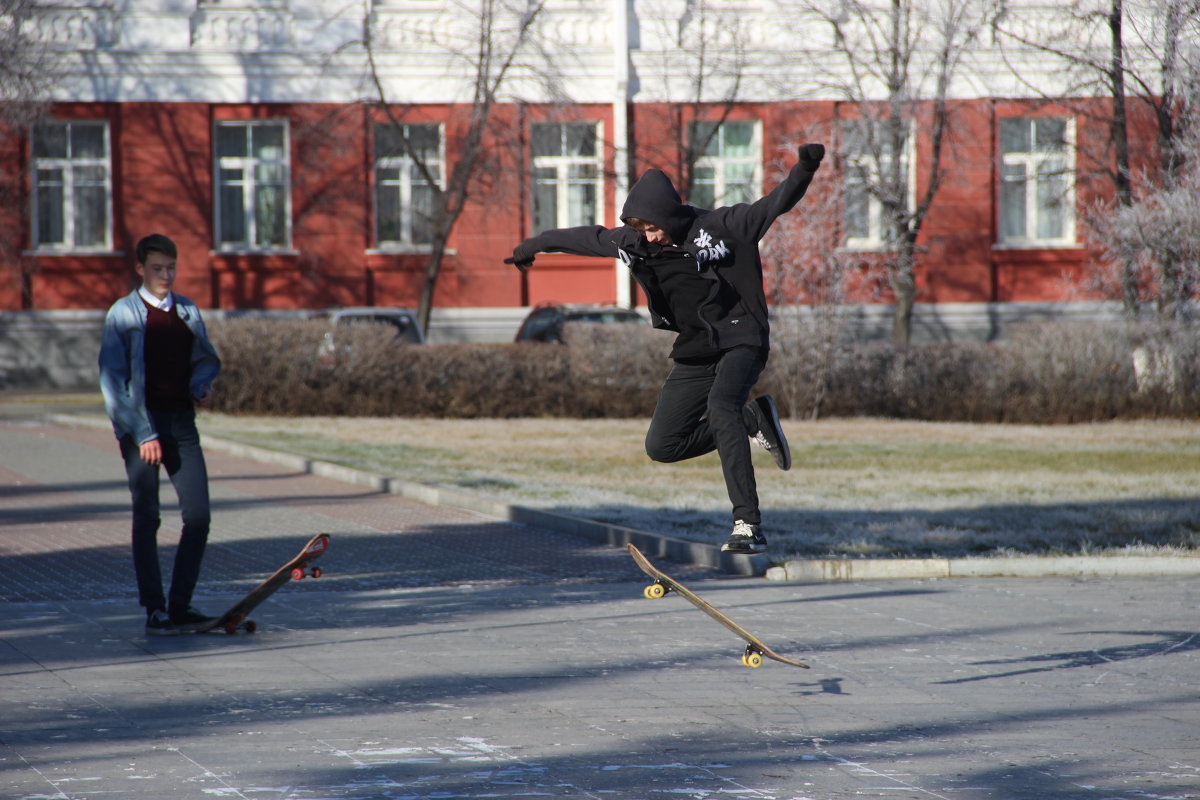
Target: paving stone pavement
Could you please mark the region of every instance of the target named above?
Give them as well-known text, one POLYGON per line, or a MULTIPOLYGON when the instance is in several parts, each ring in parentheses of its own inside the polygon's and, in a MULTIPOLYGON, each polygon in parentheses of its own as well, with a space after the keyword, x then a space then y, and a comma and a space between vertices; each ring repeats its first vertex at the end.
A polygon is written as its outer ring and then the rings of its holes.
MULTIPOLYGON (((210 451, 215 522, 196 604, 215 612, 231 603, 321 530, 333 535, 323 578, 289 584, 259 609, 257 635, 145 638, 128 553, 128 494, 110 433, 0 418, 0 707, 0 798, 295 798, 507 798, 716 799, 948 798, 967 800, 1200 798, 1200 682, 1198 671, 1200 589, 1193 578, 985 579, 779 584, 663 562, 663 566, 779 649, 809 661, 810 671, 769 662, 757 671, 739 666, 740 642, 678 597, 643 600, 644 578, 622 550, 465 511, 440 508, 210 451)), ((169 502, 164 506, 164 545, 175 522, 169 502)))

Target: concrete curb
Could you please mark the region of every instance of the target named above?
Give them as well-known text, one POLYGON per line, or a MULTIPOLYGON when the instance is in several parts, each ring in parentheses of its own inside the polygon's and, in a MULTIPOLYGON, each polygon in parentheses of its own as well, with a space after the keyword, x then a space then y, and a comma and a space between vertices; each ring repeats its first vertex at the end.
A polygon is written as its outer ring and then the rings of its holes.
MULTIPOLYGON (((513 522, 537 526, 615 546, 632 543, 649 556, 667 558, 745 576, 764 576, 769 581, 812 582, 979 577, 1183 576, 1200 574, 1200 556, 1048 556, 911 559, 815 559, 789 560, 778 566, 769 566, 769 556, 735 556, 720 552, 719 546, 687 541, 650 532, 497 501, 451 487, 413 482, 207 435, 203 436, 204 446, 232 455, 274 465, 434 505, 464 509, 513 522)), ((49 414, 44 419, 60 424, 101 429, 112 427, 107 418, 67 414, 49 414)))
POLYGON ((862 580, 982 577, 1063 577, 1106 576, 1175 576, 1200 575, 1200 556, 1028 556, 946 559, 826 559, 792 560, 766 570, 765 577, 772 581, 819 582, 862 580))

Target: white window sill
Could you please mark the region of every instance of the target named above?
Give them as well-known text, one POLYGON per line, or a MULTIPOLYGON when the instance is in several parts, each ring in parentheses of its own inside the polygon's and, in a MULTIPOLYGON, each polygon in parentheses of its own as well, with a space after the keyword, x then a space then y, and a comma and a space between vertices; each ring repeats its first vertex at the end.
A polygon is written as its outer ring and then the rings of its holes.
MULTIPOLYGON (((370 255, 428 255, 432 253, 432 247, 428 245, 406 245, 399 244, 395 245, 385 245, 375 248, 369 248, 365 250, 365 254, 370 255)), ((457 255, 457 250, 448 248, 443 251, 443 255, 457 255)))
POLYGON ((238 248, 234 249, 222 249, 210 250, 209 255, 212 256, 300 256, 300 251, 289 248, 267 249, 245 249, 238 248))
POLYGON ((107 249, 92 250, 88 249, 36 249, 22 251, 22 256, 47 257, 124 257, 125 253, 121 251, 114 251, 107 249))
POLYGON ((1085 249, 1083 244, 1076 242, 1071 242, 1051 240, 1042 241, 1034 240, 1022 240, 1018 241, 998 242, 992 245, 993 250, 1080 250, 1085 249))

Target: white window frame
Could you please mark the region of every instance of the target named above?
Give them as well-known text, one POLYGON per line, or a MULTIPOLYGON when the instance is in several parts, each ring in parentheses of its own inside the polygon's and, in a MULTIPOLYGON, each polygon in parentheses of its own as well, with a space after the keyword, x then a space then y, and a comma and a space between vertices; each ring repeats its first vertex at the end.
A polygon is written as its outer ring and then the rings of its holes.
POLYGON ((997 184, 999 193, 996 199, 997 213, 996 224, 997 246, 1003 248, 1077 247, 1075 206, 1076 196, 1076 173, 1075 120, 1071 116, 1051 116, 1006 117, 1005 120, 1018 119, 1031 126, 1029 133, 1030 150, 1005 152, 1001 136, 997 135, 1000 165, 997 184), (1040 237, 1038 231, 1044 205, 1039 199, 1041 193, 1043 168, 1058 158, 1064 162, 1063 169, 1052 174, 1062 179, 1065 185, 1058 200, 1062 214, 1062 232, 1057 237, 1040 237), (1024 235, 1009 235, 1005 233, 1005 205, 1002 198, 1006 185, 1014 182, 1005 178, 1006 167, 1023 167, 1025 176, 1024 209, 1024 235), (1064 124, 1062 150, 1040 150, 1036 143, 1036 123, 1040 120, 1054 120, 1064 124))
POLYGON ((539 155, 533 152, 531 135, 531 171, 532 193, 530 199, 530 218, 535 234, 550 228, 538 229, 535 207, 538 186, 542 181, 536 176, 539 169, 555 169, 556 203, 556 219, 555 228, 603 224, 605 217, 605 203, 603 157, 603 123, 598 121, 532 123, 535 125, 560 125, 565 129, 571 126, 590 126, 594 128, 594 153, 590 156, 556 155, 539 155), (585 220, 572 214, 571 203, 571 186, 591 184, 595 194, 595 212, 592 219, 585 220), (592 167, 593 175, 589 178, 571 178, 571 168, 579 166, 592 167))
POLYGON ((290 127, 286 119, 271 118, 251 120, 220 120, 215 123, 213 132, 214 184, 214 249, 219 252, 271 252, 290 251, 292 239, 292 189, 290 157, 290 127), (283 167, 284 229, 283 241, 276 244, 257 244, 259 237, 259 222, 256 208, 257 180, 256 167, 261 164, 279 164, 283 167), (219 130, 223 128, 240 127, 245 128, 252 142, 252 127, 282 127, 283 135, 283 158, 277 161, 268 161, 257 158, 249 147, 245 156, 222 156, 219 151, 219 130), (222 190, 227 184, 222 178, 222 169, 238 169, 242 171, 242 202, 245 236, 242 242, 223 242, 222 190))
MULTIPOLYGON (((419 173, 413 160, 408 153, 379 157, 377 127, 388 123, 376 122, 372 140, 375 155, 373 173, 375 195, 374 200, 374 240, 379 252, 413 252, 422 253, 431 251, 431 242, 413 242, 413 210, 412 195, 414 185, 425 185, 426 181, 419 173), (381 186, 394 185, 399 189, 399 206, 401 238, 396 240, 382 238, 379 194, 381 186), (399 171, 399 179, 385 182, 380 178, 380 170, 395 169, 399 171)), ((437 158, 424 166, 438 175, 437 186, 443 190, 445 186, 445 147, 444 126, 440 123, 414 123, 402 125, 404 136, 408 136, 410 127, 424 127, 436 129, 437 138, 437 158)))
MULTIPOLYGON (((757 120, 726 120, 717 124, 700 120, 689 125, 689 136, 693 142, 697 134, 697 125, 714 124, 718 129, 709 146, 716 142, 717 154, 702 153, 695 159, 692 169, 693 196, 696 186, 702 183, 712 186, 712 207, 719 207, 741 202, 752 202, 760 194, 763 183, 762 134, 761 122, 757 120), (725 134, 729 127, 747 125, 751 128, 751 153, 746 156, 730 156, 725 153, 725 134), (730 196, 729 184, 736 182, 729 179, 730 168, 736 166, 751 167, 748 196, 735 198, 730 196), (712 181, 700 181, 695 177, 700 169, 712 169, 712 181)), ((688 197, 687 202, 695 205, 695 197, 688 197)))
POLYGON ((111 128, 107 120, 47 120, 30 128, 30 153, 31 219, 30 241, 35 252, 60 253, 112 252, 113 201, 111 158, 111 128), (89 182, 77 182, 75 172, 76 167, 98 167, 104 170, 104 217, 102 242, 78 246, 78 213, 76 207, 76 188, 89 182), (39 180, 39 170, 60 169, 62 176, 62 203, 63 237, 61 242, 42 242, 39 237, 41 220, 39 214, 42 188, 52 184, 39 180), (103 132, 103 156, 96 158, 75 157, 71 152, 71 130, 73 126, 100 127, 103 132), (64 126, 68 151, 65 157, 36 156, 39 127, 64 126))
MULTIPOLYGON (((851 170, 865 169, 868 174, 866 186, 879 185, 879 165, 873 153, 857 153, 850 151, 848 144, 843 159, 842 187, 843 197, 843 212, 842 223, 844 232, 842 247, 847 250, 880 251, 891 249, 897 244, 888 240, 883 218, 883 205, 875 193, 865 189, 867 196, 867 234, 863 236, 850 236, 848 220, 850 194, 849 183, 851 170)), ((905 178, 905 194, 907 209, 911 213, 916 203, 915 167, 916 159, 916 126, 910 122, 906 131, 904 147, 900 156, 905 178)), ((882 126, 883 120, 873 120, 871 124, 882 126)), ((863 121, 855 121, 848 124, 857 125, 863 121)))

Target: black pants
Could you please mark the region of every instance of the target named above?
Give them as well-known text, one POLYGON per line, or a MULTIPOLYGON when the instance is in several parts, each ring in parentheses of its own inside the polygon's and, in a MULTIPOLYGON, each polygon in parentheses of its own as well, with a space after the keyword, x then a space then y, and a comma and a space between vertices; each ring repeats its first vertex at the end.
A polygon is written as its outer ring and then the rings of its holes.
POLYGON ((150 412, 163 450, 163 465, 177 493, 182 517, 182 529, 175 557, 168 602, 164 598, 156 535, 161 523, 159 498, 160 476, 158 465, 148 465, 140 456, 138 444, 129 436, 121 437, 119 442, 126 469, 133 504, 132 547, 140 604, 148 609, 184 610, 189 606, 198 578, 210 527, 210 507, 207 472, 193 412, 150 412))
POLYGON ((754 524, 762 522, 748 436, 755 432, 754 416, 745 408, 751 392, 766 364, 768 351, 764 348, 744 346, 734 348, 711 359, 676 361, 661 390, 645 442, 647 454, 655 461, 668 463, 693 458, 716 450, 719 456, 728 494, 733 506, 733 518, 754 524))

